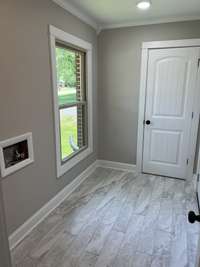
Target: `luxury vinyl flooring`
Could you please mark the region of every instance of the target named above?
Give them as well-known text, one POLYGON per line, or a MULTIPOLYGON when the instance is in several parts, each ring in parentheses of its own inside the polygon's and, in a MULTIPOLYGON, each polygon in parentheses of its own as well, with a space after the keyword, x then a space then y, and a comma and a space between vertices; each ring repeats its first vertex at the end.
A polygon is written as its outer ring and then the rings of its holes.
POLYGON ((187 214, 189 210, 197 211, 197 205, 193 185, 180 180, 146 175, 136 176, 136 174, 111 169, 97 168, 95 172, 87 178, 81 186, 77 189, 24 240, 18 245, 12 253, 13 266, 22 267, 116 267, 176 267, 189 266, 194 267, 199 231, 199 223, 192 225, 187 222, 187 214))

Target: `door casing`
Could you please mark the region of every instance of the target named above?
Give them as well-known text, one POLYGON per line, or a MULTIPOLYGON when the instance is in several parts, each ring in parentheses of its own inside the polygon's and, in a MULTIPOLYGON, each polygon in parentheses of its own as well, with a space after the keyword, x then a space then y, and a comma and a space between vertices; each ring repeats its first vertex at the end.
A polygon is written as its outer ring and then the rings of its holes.
MULTIPOLYGON (((149 50, 152 49, 173 48, 194 47, 200 47, 200 39, 187 39, 183 40, 160 41, 148 42, 144 42, 142 45, 141 73, 140 82, 139 110, 138 123, 137 149, 137 156, 136 165, 138 173, 142 173, 143 152, 144 132, 144 126, 145 112, 146 98, 147 78, 148 62, 148 58, 149 50)), ((193 175, 193 169, 195 156, 197 135, 199 118, 200 110, 200 104, 199 106, 200 98, 200 85, 199 80, 200 82, 199 76, 197 79, 195 91, 195 97, 193 114, 193 118, 191 126, 190 137, 190 142, 188 150, 188 156, 189 162, 187 166, 187 173, 185 179, 190 179, 193 175)), ((198 70, 198 74, 200 77, 200 67, 198 70)), ((199 56, 200 59, 200 53, 199 56)))

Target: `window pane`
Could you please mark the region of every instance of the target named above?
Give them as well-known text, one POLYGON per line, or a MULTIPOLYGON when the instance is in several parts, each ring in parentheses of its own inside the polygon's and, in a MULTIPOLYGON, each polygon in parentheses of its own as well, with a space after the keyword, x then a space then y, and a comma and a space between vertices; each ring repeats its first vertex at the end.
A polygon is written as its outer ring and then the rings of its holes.
POLYGON ((85 86, 84 77, 85 75, 84 70, 85 54, 77 50, 72 50, 67 48, 62 45, 57 44, 56 48, 56 52, 57 82, 59 105, 69 104, 77 101, 81 101, 85 100, 85 92, 84 94, 85 86))
POLYGON ((62 160, 74 154, 79 152, 80 149, 86 145, 85 134, 85 126, 84 128, 85 122, 85 117, 84 106, 80 105, 78 105, 78 106, 66 108, 60 110, 60 122, 61 144, 61 156, 62 160))

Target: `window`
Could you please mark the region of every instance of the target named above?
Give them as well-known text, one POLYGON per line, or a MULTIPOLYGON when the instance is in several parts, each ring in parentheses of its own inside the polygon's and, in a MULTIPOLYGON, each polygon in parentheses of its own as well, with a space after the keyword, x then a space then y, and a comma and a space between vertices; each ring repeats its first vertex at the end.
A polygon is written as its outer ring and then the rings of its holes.
POLYGON ((86 113, 87 106, 86 87, 85 64, 85 57, 86 53, 81 51, 77 49, 73 49, 58 42, 56 44, 56 60, 57 82, 57 88, 59 109, 60 123, 60 130, 61 158, 64 163, 67 160, 71 157, 78 153, 87 146, 87 122, 86 113))
POLYGON ((57 164, 57 176, 59 177, 81 160, 88 156, 92 151, 92 94, 91 90, 92 86, 92 45, 74 36, 64 32, 50 25, 51 50, 52 70, 54 101, 55 125, 56 148, 57 164))

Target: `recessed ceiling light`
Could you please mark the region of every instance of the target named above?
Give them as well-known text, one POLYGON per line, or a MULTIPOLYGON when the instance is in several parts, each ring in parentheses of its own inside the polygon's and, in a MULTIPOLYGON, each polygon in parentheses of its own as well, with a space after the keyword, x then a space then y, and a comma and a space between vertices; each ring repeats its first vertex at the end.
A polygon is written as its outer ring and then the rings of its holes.
POLYGON ((144 10, 150 8, 151 4, 152 3, 148 0, 142 0, 138 2, 137 5, 138 8, 144 10))

